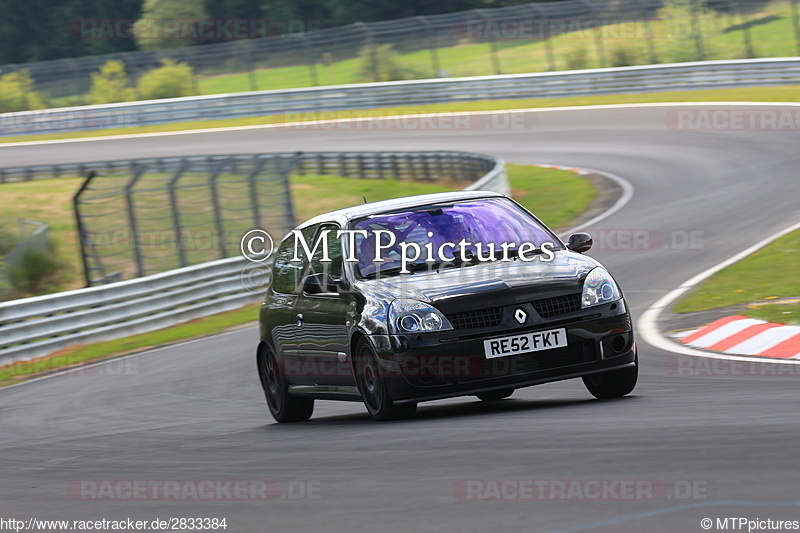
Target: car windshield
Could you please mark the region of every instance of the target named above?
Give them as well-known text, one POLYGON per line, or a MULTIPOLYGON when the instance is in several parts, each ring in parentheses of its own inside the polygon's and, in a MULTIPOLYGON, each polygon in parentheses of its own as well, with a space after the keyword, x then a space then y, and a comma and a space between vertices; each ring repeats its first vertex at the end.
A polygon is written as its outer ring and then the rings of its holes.
POLYGON ((493 198, 467 201, 444 205, 429 205, 405 211, 372 216, 358 221, 351 228, 358 231, 366 230, 366 235, 357 234, 355 239, 360 277, 371 277, 380 273, 389 275, 400 272, 404 255, 408 271, 446 262, 461 263, 470 262, 474 259, 499 258, 503 253, 502 244, 507 243, 508 257, 514 257, 523 243, 530 243, 538 250, 544 242, 553 243, 552 249, 559 250, 563 245, 542 225, 512 201, 504 198, 493 198), (416 250, 420 251, 419 257, 414 257, 416 250), (406 243, 405 250, 401 243, 406 243))

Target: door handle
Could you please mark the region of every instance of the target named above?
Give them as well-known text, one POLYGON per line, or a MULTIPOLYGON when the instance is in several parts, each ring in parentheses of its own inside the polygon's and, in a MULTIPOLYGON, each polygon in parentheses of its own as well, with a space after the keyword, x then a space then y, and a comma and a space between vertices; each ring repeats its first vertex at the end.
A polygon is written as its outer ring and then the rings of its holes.
POLYGON ((297 314, 296 319, 296 324, 299 328, 300 327, 303 325, 303 321, 304 319, 302 314, 297 314))

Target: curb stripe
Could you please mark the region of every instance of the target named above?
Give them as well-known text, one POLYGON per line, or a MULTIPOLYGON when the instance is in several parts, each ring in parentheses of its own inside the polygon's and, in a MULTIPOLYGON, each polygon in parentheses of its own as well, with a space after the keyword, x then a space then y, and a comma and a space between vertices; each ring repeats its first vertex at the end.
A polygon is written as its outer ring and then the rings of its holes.
MULTIPOLYGON (((782 324, 766 323, 760 323, 748 327, 743 330, 720 341, 706 348, 710 350, 724 351, 737 346, 755 338, 759 338, 763 337, 762 333, 766 332, 774 328, 780 328, 782 324)), ((737 350, 736 353, 744 353, 737 350)))
POLYGON ((794 336, 771 348, 762 353, 766 355, 772 357, 788 358, 800 356, 800 327, 795 327, 796 333, 794 336))
POLYGON ((742 320, 747 318, 738 314, 734 316, 726 317, 719 319, 687 336, 680 341, 687 344, 694 344, 694 341, 700 338, 714 330, 736 320, 742 320))

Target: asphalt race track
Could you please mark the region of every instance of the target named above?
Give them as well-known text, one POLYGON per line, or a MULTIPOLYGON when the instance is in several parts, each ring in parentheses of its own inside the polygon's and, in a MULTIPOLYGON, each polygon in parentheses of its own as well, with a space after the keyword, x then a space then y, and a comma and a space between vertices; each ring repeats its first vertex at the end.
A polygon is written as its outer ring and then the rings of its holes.
MULTIPOLYGON (((266 532, 616 532, 700 532, 702 518, 732 517, 800 520, 798 374, 773 376, 761 366, 712 364, 703 359, 707 372, 692 372, 697 360, 652 348, 639 339, 641 379, 633 396, 613 401, 594 401, 578 379, 520 390, 511 399, 490 405, 469 397, 421 405, 416 420, 375 424, 361 404, 320 402, 310 423, 277 426, 269 415, 255 371, 256 330, 252 328, 150 352, 89 369, 0 390, 0 515, 22 519, 167 519, 171 517, 226 517, 229 531, 266 532), (115 499, 95 502, 77 488, 83 480, 132 481, 272 480, 285 498, 229 501, 219 494, 211 501, 115 499), (530 496, 515 494, 519 480, 540 481, 530 496), (620 482, 601 494, 589 490, 597 480, 620 482), (499 494, 487 480, 511 480, 499 494), (645 490, 630 494, 621 488, 632 481, 645 490)), ((580 166, 616 174, 634 185, 634 196, 625 207, 587 231, 607 236, 589 254, 601 260, 620 281, 636 319, 660 297, 684 281, 799 219, 800 131, 677 131, 664 119, 673 107, 565 110, 524 114, 524 127, 457 129, 277 128, 0 148, 2 166, 145 157, 306 150, 462 150, 488 153, 510 161, 580 166), (635 250, 624 235, 646 230, 649 245, 635 250)))

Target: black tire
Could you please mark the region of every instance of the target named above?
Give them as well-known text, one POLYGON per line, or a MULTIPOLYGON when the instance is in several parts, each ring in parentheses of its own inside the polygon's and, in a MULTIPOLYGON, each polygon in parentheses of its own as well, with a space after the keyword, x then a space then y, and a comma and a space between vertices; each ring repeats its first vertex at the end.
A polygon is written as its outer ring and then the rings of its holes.
POLYGON ((280 423, 307 421, 312 415, 314 407, 314 399, 292 397, 288 392, 288 385, 285 379, 281 374, 279 366, 272 351, 267 347, 263 345, 259 350, 257 359, 259 375, 269 409, 274 419, 280 423))
POLYGON ((632 392, 637 384, 638 376, 638 356, 636 356, 633 367, 610 371, 602 373, 589 375, 582 378, 586 387, 591 394, 598 399, 606 399, 622 397, 632 392))
POLYGON ((503 389, 491 391, 484 392, 476 395, 480 400, 488 402, 497 401, 510 397, 514 393, 515 389, 511 388, 512 389, 503 389))
POLYGON ((407 403, 397 404, 391 399, 379 366, 377 358, 371 345, 367 339, 363 338, 357 343, 355 360, 356 370, 356 377, 359 391, 366 408, 372 418, 378 421, 384 421, 408 418, 414 415, 417 407, 416 403, 407 403))

